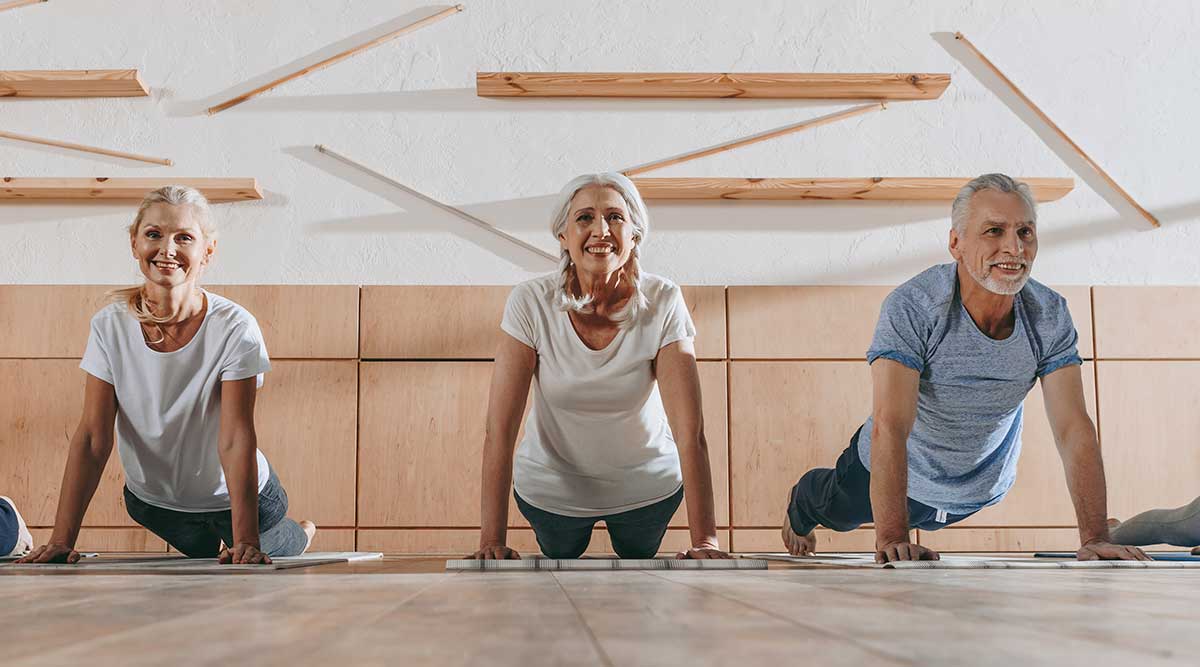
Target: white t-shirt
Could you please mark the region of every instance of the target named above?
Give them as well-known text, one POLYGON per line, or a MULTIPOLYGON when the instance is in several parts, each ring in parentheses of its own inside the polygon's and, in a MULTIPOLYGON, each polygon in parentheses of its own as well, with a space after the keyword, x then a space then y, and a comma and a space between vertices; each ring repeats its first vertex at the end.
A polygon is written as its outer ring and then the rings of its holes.
MULTIPOLYGON (((245 309, 224 297, 206 292, 207 312, 198 331, 189 343, 175 352, 158 352, 147 347, 139 324, 123 302, 107 305, 92 318, 90 335, 80 367, 90 374, 114 386, 118 405, 116 424, 118 450, 130 492, 148 504, 185 513, 229 510, 230 502, 218 451, 220 416, 220 382, 256 377, 261 388, 263 373, 271 368, 262 335, 255 318, 245 309)), ((266 485, 271 471, 261 451, 257 453, 259 491, 266 485)))
POLYGON ((533 380, 533 404, 514 463, 514 485, 517 493, 533 507, 565 516, 586 517, 617 513, 650 505, 676 493, 683 483, 678 454, 651 366, 661 347, 696 334, 679 286, 661 277, 643 273, 642 285, 650 306, 630 328, 620 330, 612 342, 601 351, 588 348, 575 331, 567 313, 554 304, 555 286, 561 275, 553 274, 516 285, 508 299, 500 328, 537 352, 538 361, 533 380))

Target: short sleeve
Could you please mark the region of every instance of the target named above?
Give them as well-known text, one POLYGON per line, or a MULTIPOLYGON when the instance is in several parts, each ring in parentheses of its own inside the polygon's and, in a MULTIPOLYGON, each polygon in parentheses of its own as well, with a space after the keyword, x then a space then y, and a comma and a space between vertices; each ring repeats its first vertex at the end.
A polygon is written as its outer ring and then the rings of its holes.
POLYGON ((92 318, 90 331, 85 351, 80 364, 80 368, 89 374, 110 384, 115 384, 113 370, 110 362, 109 351, 106 345, 107 341, 96 318, 92 318))
MULTIPOLYGON (((258 376, 270 370, 270 364, 265 343, 256 321, 250 320, 238 324, 231 335, 228 350, 222 362, 220 377, 222 381, 233 381, 258 376)), ((258 386, 262 387, 262 377, 258 378, 258 386)))
POLYGON ((1058 296, 1058 302, 1053 310, 1053 316, 1049 319, 1052 324, 1043 337, 1043 348, 1036 372, 1037 377, 1041 378, 1065 366, 1083 364, 1078 352, 1078 335, 1065 300, 1058 296))
POLYGON ((909 297, 898 291, 893 291, 883 303, 872 341, 867 353, 868 365, 880 358, 893 360, 919 372, 923 372, 925 368, 928 343, 933 327, 928 310, 920 307, 909 297))
POLYGON ((665 291, 667 296, 664 300, 665 314, 660 342, 659 349, 685 338, 695 338, 696 330, 680 288, 675 285, 671 285, 665 291))
POLYGON ((538 333, 535 324, 533 297, 531 290, 525 285, 517 285, 510 293, 507 299, 501 323, 501 329, 514 338, 532 349, 537 350, 539 341, 538 333))

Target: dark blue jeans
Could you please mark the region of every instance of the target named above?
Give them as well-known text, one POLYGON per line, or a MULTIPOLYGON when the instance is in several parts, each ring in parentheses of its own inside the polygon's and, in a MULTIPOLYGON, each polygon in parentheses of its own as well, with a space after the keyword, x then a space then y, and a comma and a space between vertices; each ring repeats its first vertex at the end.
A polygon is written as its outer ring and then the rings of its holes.
MULTIPOLYGON (((192 513, 175 511, 151 505, 138 498, 126 487, 124 497, 128 513, 135 521, 152 532, 182 554, 194 558, 214 558, 218 556, 221 543, 233 546, 231 510, 192 513)), ((288 497, 273 469, 268 482, 258 494, 258 515, 261 551, 272 557, 296 556, 302 554, 307 545, 307 536, 298 524, 287 517, 288 497)))
POLYGON ((615 552, 620 558, 635 559, 653 558, 657 553, 670 521, 683 499, 682 486, 674 495, 648 506, 620 513, 591 517, 569 517, 545 511, 529 505, 514 490, 514 496, 519 509, 532 526, 541 551, 546 557, 556 559, 574 559, 581 556, 589 544, 594 525, 601 520, 605 522, 615 552))
POLYGON ((7 501, 0 499, 0 556, 8 555, 15 548, 19 535, 19 527, 15 510, 7 501))
MULTIPOLYGON (((819 525, 841 532, 852 530, 873 521, 870 493, 870 473, 861 462, 858 452, 858 440, 860 427, 838 459, 834 469, 818 468, 806 472, 792 489, 787 514, 793 531, 799 535, 806 535, 819 525)), ((925 530, 936 530, 964 519, 971 515, 939 514, 937 509, 908 498, 907 507, 910 527, 925 530)))

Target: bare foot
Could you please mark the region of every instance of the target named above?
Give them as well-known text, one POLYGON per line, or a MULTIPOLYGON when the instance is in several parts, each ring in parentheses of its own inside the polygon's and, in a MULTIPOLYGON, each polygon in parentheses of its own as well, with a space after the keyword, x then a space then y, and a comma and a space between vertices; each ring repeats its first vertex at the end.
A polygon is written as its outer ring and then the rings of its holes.
POLYGON ((799 535, 793 531, 789 518, 785 515, 781 531, 782 540, 789 554, 797 556, 811 555, 815 553, 816 543, 815 537, 813 532, 803 536, 799 535))
POLYGON ((1197 546, 1191 550, 1191 554, 1194 555, 1200 556, 1200 546, 1197 546))
POLYGON ((317 525, 311 521, 303 520, 298 523, 304 531, 307 537, 307 542, 303 553, 306 552, 311 545, 314 537, 317 531, 317 525))

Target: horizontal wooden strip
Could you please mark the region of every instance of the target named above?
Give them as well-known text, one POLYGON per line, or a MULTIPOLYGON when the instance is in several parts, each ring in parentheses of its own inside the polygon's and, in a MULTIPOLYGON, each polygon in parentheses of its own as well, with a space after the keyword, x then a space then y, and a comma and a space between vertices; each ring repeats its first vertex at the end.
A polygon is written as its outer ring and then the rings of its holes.
MULTIPOLYGON (((690 200, 742 199, 753 200, 857 200, 952 201, 959 191, 970 179, 965 177, 856 177, 852 178, 634 178, 634 182, 645 199, 690 200)), ((1072 178, 1035 177, 1020 179, 1032 188, 1035 198, 1041 202, 1055 201, 1068 194, 1075 186, 1072 178)))
MULTIPOLYGON (((80 531, 75 548, 83 552, 139 552, 164 553, 168 550, 165 542, 144 528, 94 528, 84 527, 80 531)), ((53 528, 30 528, 36 546, 47 543, 52 536, 53 528)))
MULTIPOLYGON (((815 531, 818 553, 841 552, 868 552, 874 550, 874 529, 858 529, 846 532, 838 532, 820 528, 815 531)), ((768 529, 747 529, 734 527, 732 538, 732 549, 739 553, 781 553, 786 551, 779 527, 768 529)), ((781 507, 780 511, 781 517, 783 512, 781 507)))
POLYGON ((937 73, 656 73, 478 72, 477 77, 477 95, 487 97, 615 97, 638 98, 728 98, 925 100, 938 98, 950 83, 950 74, 937 73))
POLYGON ((1024 552, 1047 551, 1074 551, 1079 548, 1079 532, 1073 528, 999 528, 995 529, 950 527, 935 531, 918 531, 920 544, 938 551, 951 552, 1024 552))
MULTIPOLYGON (((394 554, 420 554, 461 555, 473 553, 478 547, 480 535, 479 528, 440 529, 430 528, 413 528, 409 529, 358 529, 357 549, 363 551, 376 551, 394 554)), ((507 532, 507 544, 523 555, 535 555, 540 553, 532 528, 509 528, 507 532)), ((659 553, 676 552, 690 547, 690 532, 685 528, 671 528, 666 532, 659 553)), ((586 554, 613 554, 612 543, 604 526, 596 526, 586 554)), ((722 547, 728 549, 730 535, 728 529, 718 530, 718 539, 722 547)))
POLYGON ((116 70, 60 70, 0 71, 0 97, 10 96, 52 98, 125 97, 143 97, 149 95, 149 90, 141 80, 137 69, 120 69, 116 70))
POLYGON ((168 185, 185 185, 197 189, 212 203, 263 199, 262 193, 255 178, 188 178, 172 177, 138 178, 78 177, 46 178, 4 177, 0 182, 0 203, 12 203, 22 201, 102 200, 138 202, 150 191, 168 185))

